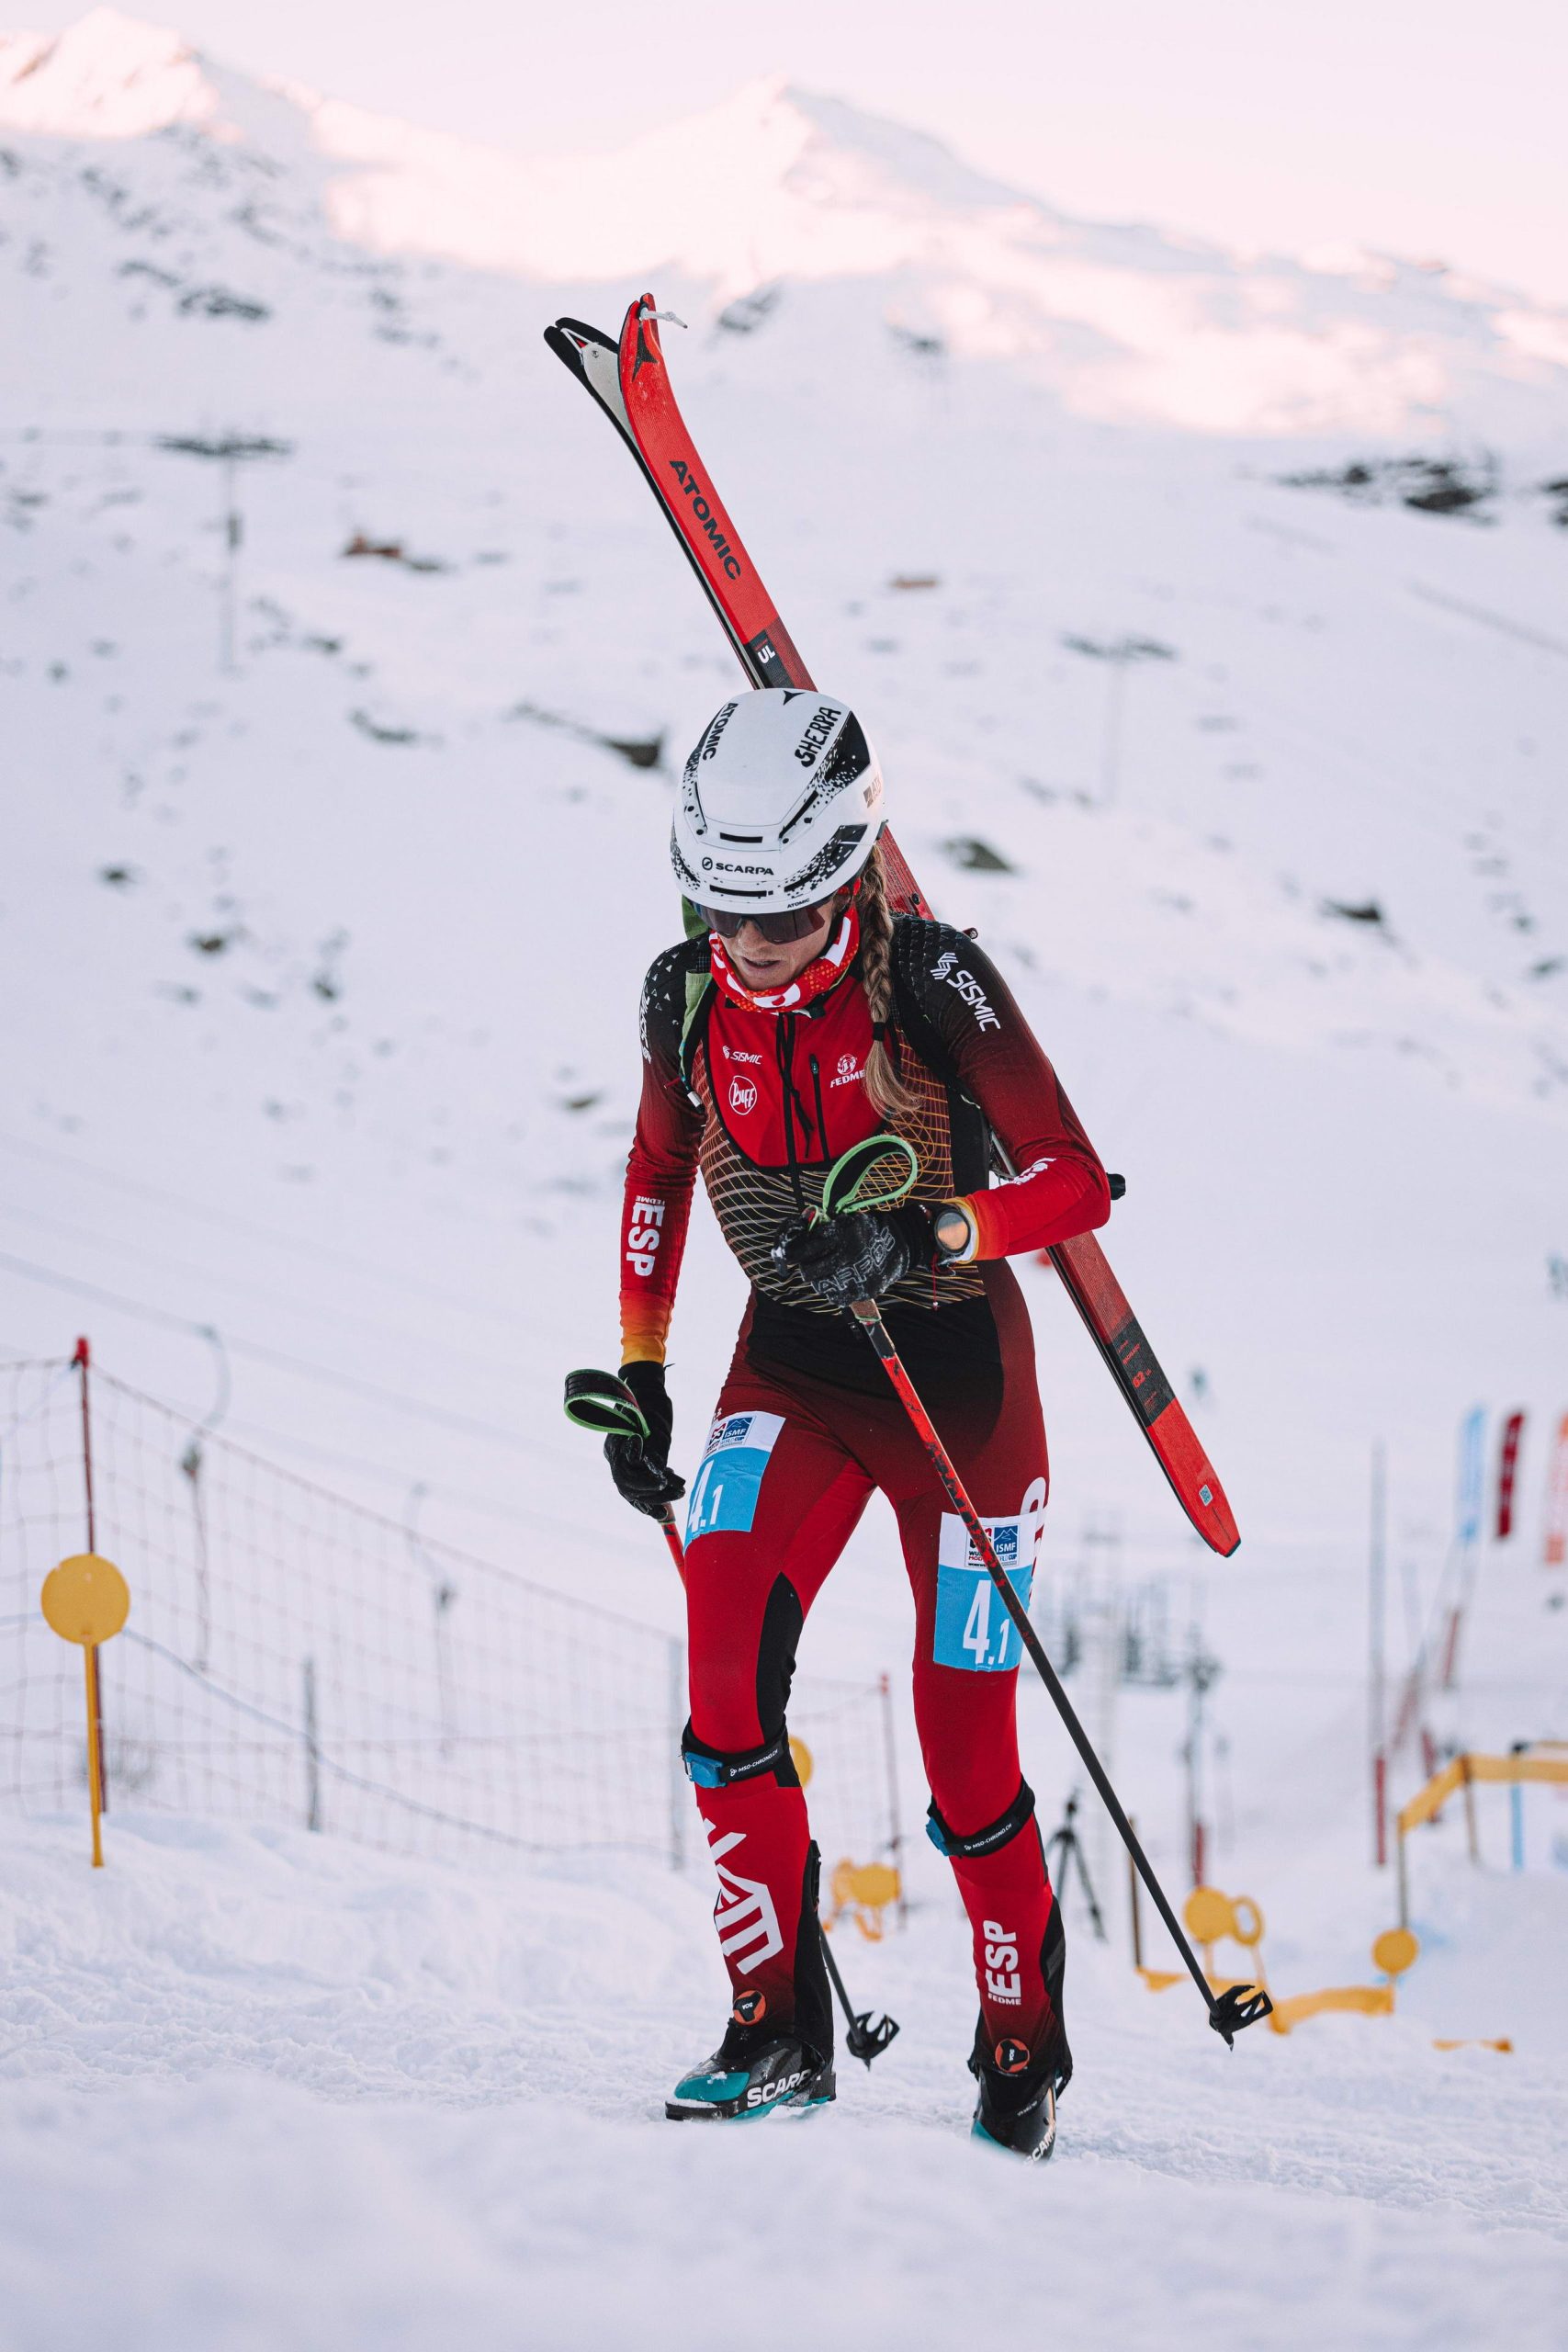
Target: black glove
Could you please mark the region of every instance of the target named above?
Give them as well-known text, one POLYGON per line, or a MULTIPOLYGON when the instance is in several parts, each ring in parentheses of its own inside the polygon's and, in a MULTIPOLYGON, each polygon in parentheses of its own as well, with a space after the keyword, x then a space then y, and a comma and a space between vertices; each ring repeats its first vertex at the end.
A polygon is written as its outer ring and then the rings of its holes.
POLYGON ((662 1364, 640 1360, 622 1366, 619 1378, 634 1397, 648 1425, 647 1437, 614 1436, 605 1439, 604 1453, 617 1492, 636 1509, 655 1520, 663 1520, 671 1505, 685 1493, 684 1480, 667 1467, 672 1428, 672 1408, 668 1396, 662 1364))
POLYGON ((845 1309, 854 1301, 878 1298, 912 1271, 931 1265, 937 1257, 931 1212, 919 1204, 906 1202, 893 1209, 850 1213, 812 1223, 803 1216, 783 1227, 772 1247, 773 1262, 783 1270, 793 1269, 826 1305, 845 1309))

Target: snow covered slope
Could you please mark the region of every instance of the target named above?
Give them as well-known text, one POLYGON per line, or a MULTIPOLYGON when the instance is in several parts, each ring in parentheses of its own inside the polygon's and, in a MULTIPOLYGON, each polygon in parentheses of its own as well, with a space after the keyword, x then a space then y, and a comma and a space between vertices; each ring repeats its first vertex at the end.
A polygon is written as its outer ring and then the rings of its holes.
MULTIPOLYGON (((659 2086, 707 2047, 723 1991, 697 1893, 649 1871, 610 1885, 534 1879, 506 1885, 328 1846, 126 1821, 109 1874, 61 1873, 56 1828, 1 1829, 6 1884, 25 1920, 10 1950, 0 2154, 0 2272, 15 2352, 59 2352, 112 2335, 125 2352, 227 2352, 283 2342, 304 2352, 417 2352, 458 2340, 474 2352, 639 2344, 655 2352, 822 2345, 885 2352, 994 2340, 1314 2352, 1324 2344, 1551 2352, 1559 2340, 1564 2256, 1562 2061, 1534 2061, 1528 2087, 1484 2051, 1434 2054, 1420 2019, 1325 2021, 1315 2043, 1249 2036, 1230 2060, 1199 2023, 1085 1946, 1069 1981, 1075 2031, 1097 2054, 1064 2103, 1064 2148, 1045 2176, 967 2145, 962 1926, 946 1915, 874 1952, 852 1943, 841 1962, 855 1986, 900 2015, 904 2033, 869 2077, 856 2066, 829 2114, 745 2131, 674 2131, 659 2120, 659 2086), (62 2263, 86 2199, 97 2222, 93 2260, 62 2263)), ((1562 1935, 1561 1905, 1538 1922, 1562 1935)))
MULTIPOLYGON (((692 330, 667 334, 687 417, 818 675, 863 707, 886 759, 899 836, 948 917, 980 928, 1127 1192, 1107 1248, 1219 1464, 1246 1538, 1213 1566, 1188 1539, 1161 1481, 1048 1275, 1027 1267, 1055 1482, 1046 1566, 1165 1577, 1179 1620, 1201 1618, 1233 1786, 1215 1874, 1264 1904, 1290 1987, 1357 1980, 1387 1883, 1364 1867, 1363 1553, 1368 1444, 1392 1449, 1392 1569, 1429 1609, 1450 1523, 1454 1424, 1473 1401, 1529 1407, 1520 1533, 1483 1562, 1472 1667, 1444 1734, 1502 1744, 1568 1732, 1562 1582, 1538 1559, 1544 1428, 1568 1403, 1568 842, 1562 321, 1489 290, 1378 261, 1245 263, 1156 232, 1060 220, 913 134, 789 89, 756 90, 626 158, 549 167, 478 155, 192 55, 175 37, 102 14, 0 47, 0 714, 8 854, 0 869, 0 1342, 57 1355, 90 1328, 101 1358, 202 1417, 396 1515, 655 1622, 676 1621, 658 1543, 607 1492, 594 1448, 561 1440, 560 1372, 614 1347, 614 1205, 637 1082, 635 990, 676 927, 663 876, 671 778, 734 668, 626 458, 537 339, 558 311, 614 326, 649 282, 692 330)), ((473 2283, 475 2336, 609 2183, 626 2233, 626 2270, 653 2267, 677 2204, 694 2264, 706 2150, 659 2147, 670 2201, 641 2205, 641 2118, 669 2069, 712 2038, 709 1964, 695 1895, 637 1883, 581 1916, 611 1953, 646 1947, 649 1984, 626 2015, 609 1974, 588 1973, 602 2109, 445 2115, 437 2132, 410 2081, 455 2109, 501 2084, 570 2099, 583 2004, 504 1956, 579 1934, 559 1883, 525 1884, 477 1930, 494 1973, 463 1976, 454 1921, 479 1899, 454 1881, 325 1855, 282 1856, 273 1924, 283 2039, 323 2037, 303 2079, 209 2084, 187 2146, 180 2076, 195 2048, 246 2064, 257 2011, 202 2006, 222 1955, 168 1956, 219 1882, 250 1883, 256 1850, 119 1822, 102 1888, 77 1886, 71 1832, 20 1830, 16 1867, 48 1918, 15 1931, 30 2007, 6 2064, 43 2077, 8 2157, 24 2229, 46 2244, 89 2095, 126 2245, 201 2168, 216 2232, 254 2182, 332 2142, 346 2231, 434 2199, 451 2235, 399 2233, 406 2324, 345 2255, 323 2341, 412 2340, 455 2264, 473 2283), (366 1946, 341 1907, 434 1917, 428 1962, 366 1946), (365 2016, 412 2057, 367 2075, 365 2016), (436 2045, 411 1984, 473 2028, 436 2045), (100 1926, 130 1992, 87 1984, 100 1926), (52 1979, 104 2025, 86 2036, 48 2007, 52 1979), (322 2110, 326 2089, 390 2103, 322 2110)), ((1079 2141, 1047 2266, 1107 2341, 1136 2341, 1183 2296, 1258 2341, 1266 2297, 1281 2330, 1307 2308, 1291 2286, 1331 2272, 1363 2313, 1360 2341, 1478 2342, 1500 2312, 1517 2342, 1547 2309, 1536 2242, 1470 2229, 1506 2227, 1526 2199, 1508 2149, 1541 2145, 1549 2001, 1529 1955, 1552 1949, 1556 1917, 1516 1883, 1427 1882, 1412 2018, 1462 2035, 1517 2032, 1514 2060, 1347 2019, 1233 2061, 1117 1979, 1085 1969, 1079 2141), (1364 2224, 1355 2196, 1442 2209, 1364 2224)), ((1000 2330, 1024 2189, 976 2188, 960 2139, 964 2001, 935 1879, 877 1997, 907 2002, 906 2035, 842 2143, 817 2134, 747 2154, 754 2209, 873 2213, 884 2252, 852 2340, 891 2335, 932 2296, 956 2295, 930 2250, 978 2248, 953 2325, 981 2296, 1000 2330)), ((896 1668, 909 1639, 891 1527, 868 1518, 806 1637, 802 1671, 896 1668)), ((739 1284, 705 1223, 694 1236, 676 1327, 677 1456, 687 1459, 728 1355, 739 1284)), ((1162 1868, 1181 1871, 1180 1693, 1137 1693, 1122 1708, 1115 1762, 1162 1868)), ((1071 1774, 1032 1698, 1030 1774, 1053 1819, 1071 1774)), ((309 2340, 276 2275, 254 2283, 273 2332, 309 2340)), ((143 2307, 173 2293, 174 2241, 153 2236, 143 2307)), ((829 2301, 864 2249, 837 2236, 829 2301)))

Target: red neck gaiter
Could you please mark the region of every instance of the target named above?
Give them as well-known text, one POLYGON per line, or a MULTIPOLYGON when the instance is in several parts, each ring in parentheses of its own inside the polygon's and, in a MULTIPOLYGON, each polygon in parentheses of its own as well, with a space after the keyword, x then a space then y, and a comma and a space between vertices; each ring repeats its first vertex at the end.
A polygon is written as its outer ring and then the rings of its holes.
POLYGON ((762 992, 753 991, 739 978, 727 956, 718 933, 710 933, 710 966, 716 982, 734 1001, 755 1011, 771 1013, 793 1011, 824 995, 836 986, 853 963, 859 946, 860 930, 857 906, 851 902, 827 948, 784 988, 762 992))

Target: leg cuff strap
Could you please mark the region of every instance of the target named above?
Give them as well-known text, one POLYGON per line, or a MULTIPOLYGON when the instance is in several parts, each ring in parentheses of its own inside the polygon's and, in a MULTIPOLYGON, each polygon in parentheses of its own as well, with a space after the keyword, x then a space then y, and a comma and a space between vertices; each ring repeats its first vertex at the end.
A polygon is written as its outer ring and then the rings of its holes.
POLYGON ((715 1789, 773 1772, 786 1784, 794 1784, 796 1777, 789 1748, 787 1727, 782 1726, 775 1737, 752 1750, 728 1754, 710 1749, 696 1738, 689 1721, 682 1735, 682 1761, 687 1778, 696 1787, 715 1789))
POLYGON ((951 1859, 976 1858, 991 1853, 1009 1842, 1034 1815, 1035 1798, 1027 1782, 1021 1781, 1018 1793, 1004 1814, 990 1825, 967 1836, 958 1836, 944 1821, 933 1799, 928 1810, 927 1835, 938 1850, 951 1859))

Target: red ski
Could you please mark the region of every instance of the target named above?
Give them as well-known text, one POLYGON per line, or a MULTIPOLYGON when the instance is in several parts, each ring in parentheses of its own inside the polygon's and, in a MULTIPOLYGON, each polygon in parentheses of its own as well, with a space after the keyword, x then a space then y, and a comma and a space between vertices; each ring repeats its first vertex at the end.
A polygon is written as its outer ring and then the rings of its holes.
MULTIPOLYGON (((545 341, 597 401, 624 438, 679 539, 752 686, 815 686, 694 446, 672 393, 660 346, 654 299, 648 294, 629 306, 618 343, 581 322, 565 317, 545 331, 545 341)), ((1228 1557, 1241 1540, 1223 1488, 1094 1236, 1085 1235, 1050 1250, 1050 1258, 1194 1528, 1215 1552, 1228 1557)), ((898 911, 929 918, 931 910, 889 831, 881 838, 892 902, 898 911)))

